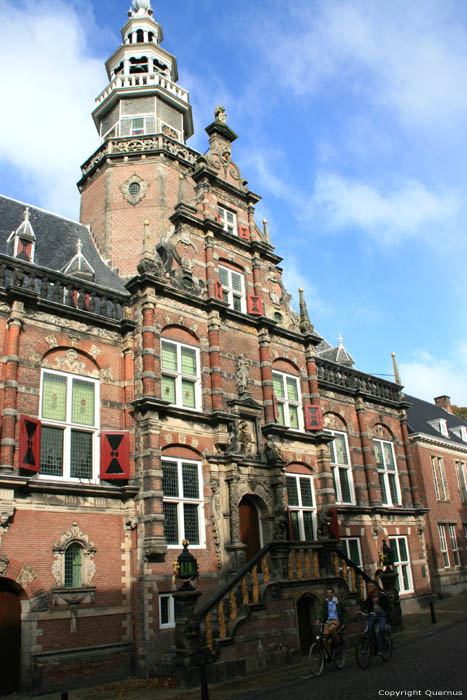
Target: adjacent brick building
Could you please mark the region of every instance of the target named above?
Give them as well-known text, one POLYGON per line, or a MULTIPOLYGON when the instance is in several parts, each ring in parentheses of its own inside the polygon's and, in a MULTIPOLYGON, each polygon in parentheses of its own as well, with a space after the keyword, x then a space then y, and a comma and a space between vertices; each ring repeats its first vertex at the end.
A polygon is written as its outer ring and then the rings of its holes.
MULTIPOLYGON (((147 0, 134 0, 119 48, 106 64, 110 83, 98 98, 94 116, 103 144, 82 166, 80 224, 6 198, 0 198, 0 321, 2 332, 0 503, 0 620, 10 636, 7 687, 29 686, 39 689, 123 675, 135 670, 152 673, 166 661, 173 643, 173 563, 187 538, 198 561, 204 602, 271 541, 316 541, 318 511, 326 506, 336 507, 344 551, 366 574, 375 575, 383 539, 388 539, 396 558, 401 599, 410 601, 431 591, 427 532, 425 516, 429 499, 411 450, 406 411, 409 405, 399 385, 359 372, 340 341, 332 348, 311 324, 301 290, 299 315, 292 309, 266 223, 256 224, 255 207, 260 197, 250 190, 235 162, 232 144, 237 140, 220 105, 207 129, 209 148, 203 155, 185 145, 193 129, 188 93, 177 84, 176 59, 161 48, 162 33, 147 0)), ((303 585, 286 594, 298 620, 306 605, 303 585)), ((307 635, 295 623, 289 635, 297 637, 307 635)))

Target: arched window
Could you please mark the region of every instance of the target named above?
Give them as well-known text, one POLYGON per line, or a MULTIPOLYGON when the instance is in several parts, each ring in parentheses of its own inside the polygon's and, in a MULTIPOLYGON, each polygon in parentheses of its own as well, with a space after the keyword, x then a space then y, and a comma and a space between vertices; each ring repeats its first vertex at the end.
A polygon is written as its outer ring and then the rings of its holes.
POLYGON ((280 361, 274 362, 272 374, 276 419, 278 423, 296 430, 303 430, 303 414, 300 384, 300 377, 296 368, 288 362, 280 361))
POLYGON ((336 503, 355 503, 355 498, 350 457, 346 424, 340 417, 334 414, 326 414, 324 418, 325 432, 333 436, 333 441, 328 444, 334 484, 336 503))
POLYGON ((137 41, 137 43, 144 43, 144 32, 142 29, 138 29, 136 33, 137 41))
POLYGON ((78 588, 82 586, 82 553, 83 549, 81 545, 75 542, 67 547, 65 551, 64 564, 64 584, 65 588, 78 588))

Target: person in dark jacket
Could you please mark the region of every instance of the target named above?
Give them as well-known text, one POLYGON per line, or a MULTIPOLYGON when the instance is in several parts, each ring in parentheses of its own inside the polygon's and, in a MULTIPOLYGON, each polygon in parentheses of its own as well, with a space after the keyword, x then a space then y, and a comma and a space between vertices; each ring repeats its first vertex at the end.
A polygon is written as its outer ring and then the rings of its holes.
MULTIPOLYGON (((327 635, 333 638, 334 642, 337 642, 337 632, 339 628, 343 631, 347 622, 347 611, 343 604, 339 602, 338 598, 334 594, 334 589, 329 587, 326 593, 326 597, 322 605, 320 622, 324 623, 323 635, 327 635)), ((324 645, 329 654, 329 650, 326 637, 323 641, 324 645)))
POLYGON ((362 606, 362 611, 370 614, 368 626, 370 634, 375 635, 375 625, 378 624, 378 653, 385 652, 385 638, 384 631, 386 627, 387 620, 390 610, 390 601, 387 595, 373 583, 368 584, 368 594, 366 599, 362 606))

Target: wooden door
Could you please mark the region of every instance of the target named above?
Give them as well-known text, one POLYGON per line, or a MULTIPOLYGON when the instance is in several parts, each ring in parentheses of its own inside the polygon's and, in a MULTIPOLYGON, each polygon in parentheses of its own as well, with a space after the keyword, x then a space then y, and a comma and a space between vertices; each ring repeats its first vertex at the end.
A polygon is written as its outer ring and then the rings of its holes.
POLYGON ((10 693, 19 689, 20 660, 21 638, 21 606, 19 598, 9 587, 7 582, 0 579, 0 648, 2 656, 2 671, 0 674, 0 694, 10 693))
POLYGON ((298 628, 301 651, 303 655, 307 655, 313 641, 314 624, 317 617, 316 603, 314 599, 309 596, 304 596, 297 601, 297 610, 298 628))
POLYGON ((261 548, 260 533, 260 528, 258 512, 253 502, 244 496, 239 506, 240 532, 240 538, 243 543, 247 545, 246 556, 248 562, 261 548))

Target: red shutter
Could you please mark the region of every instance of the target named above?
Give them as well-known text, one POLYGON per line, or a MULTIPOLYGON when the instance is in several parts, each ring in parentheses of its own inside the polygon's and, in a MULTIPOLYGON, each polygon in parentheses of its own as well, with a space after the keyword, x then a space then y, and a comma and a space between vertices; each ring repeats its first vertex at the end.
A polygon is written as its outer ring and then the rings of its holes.
POLYGON ((101 431, 101 453, 100 478, 107 480, 128 480, 129 476, 129 431, 101 431))
POLYGON ((216 211, 216 220, 219 225, 222 225, 221 219, 220 215, 218 211, 216 211))
POLYGON ((305 422, 305 429, 311 431, 323 430, 322 410, 320 406, 311 405, 304 408, 305 422))
POLYGON ((249 295, 247 299, 247 309, 249 314, 254 315, 263 316, 263 303, 261 297, 253 295, 249 295))
POLYGON ((243 239, 249 241, 250 239, 250 235, 248 226, 240 225, 238 227, 238 236, 243 239))
POLYGON ((223 301, 223 289, 222 285, 219 280, 216 280, 214 284, 215 296, 218 300, 223 301))
POLYGON ((41 421, 37 419, 21 415, 20 420, 19 451, 19 468, 25 469, 34 472, 39 472, 40 466, 41 421))

